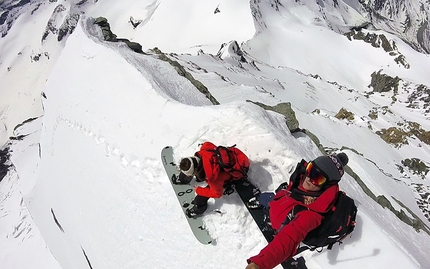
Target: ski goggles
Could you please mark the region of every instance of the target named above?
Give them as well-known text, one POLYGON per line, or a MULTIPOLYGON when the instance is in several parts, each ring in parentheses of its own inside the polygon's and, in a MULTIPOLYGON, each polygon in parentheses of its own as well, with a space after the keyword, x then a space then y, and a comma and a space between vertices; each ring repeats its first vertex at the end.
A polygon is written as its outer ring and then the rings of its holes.
POLYGON ((315 185, 320 186, 324 184, 327 180, 327 179, 321 172, 316 165, 311 162, 309 162, 306 168, 306 177, 307 175, 310 179, 310 182, 315 185))

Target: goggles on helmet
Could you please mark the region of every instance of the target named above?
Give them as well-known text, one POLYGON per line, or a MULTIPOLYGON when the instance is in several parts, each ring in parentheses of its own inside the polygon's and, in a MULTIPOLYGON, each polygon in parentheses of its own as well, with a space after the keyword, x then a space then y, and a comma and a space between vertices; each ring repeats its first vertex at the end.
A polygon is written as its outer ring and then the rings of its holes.
POLYGON ((306 170, 305 175, 309 177, 312 184, 316 185, 317 186, 322 186, 327 180, 327 179, 321 172, 316 165, 311 162, 309 162, 306 168, 306 170))

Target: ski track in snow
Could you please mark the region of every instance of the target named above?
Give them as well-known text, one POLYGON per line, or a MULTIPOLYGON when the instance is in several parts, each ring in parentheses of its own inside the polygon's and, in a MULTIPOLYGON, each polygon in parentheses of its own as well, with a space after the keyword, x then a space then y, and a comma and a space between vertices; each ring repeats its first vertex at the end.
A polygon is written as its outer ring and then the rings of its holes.
MULTIPOLYGON (((122 228, 125 234, 128 234, 128 230, 135 230, 137 233, 138 241, 142 241, 148 235, 142 234, 134 228, 147 222, 148 214, 145 206, 149 201, 150 193, 156 193, 161 192, 159 188, 163 188, 163 199, 170 198, 174 198, 168 190, 170 187, 167 182, 158 180, 164 175, 164 171, 158 159, 152 158, 138 159, 135 154, 122 152, 119 147, 115 147, 107 140, 103 134, 97 132, 80 122, 74 121, 59 115, 56 121, 52 137, 55 137, 55 133, 56 129, 66 127, 91 140, 94 146, 102 148, 106 157, 114 159, 125 171, 125 175, 119 178, 120 182, 117 196, 118 202, 127 208, 127 212, 119 213, 120 208, 113 207, 109 208, 105 216, 109 222, 115 223, 118 216, 122 216, 130 220, 129 224, 122 228), (148 198, 142 200, 143 196, 148 198)), ((95 188, 104 188, 104 181, 101 179, 94 183, 95 188)), ((115 241, 122 244, 115 233, 110 236, 115 241)))
MULTIPOLYGON (((147 167, 153 168, 157 166, 161 167, 158 160, 149 158, 143 161, 135 158, 128 157, 126 153, 122 152, 119 148, 112 146, 102 134, 96 134, 96 132, 80 123, 65 118, 60 115, 57 119, 56 126, 54 127, 54 131, 58 127, 59 123, 64 123, 69 127, 92 139, 94 144, 104 148, 105 155, 108 157, 112 157, 116 158, 119 163, 125 168, 130 168, 134 170, 139 173, 147 171, 145 172, 149 179, 151 175, 158 174, 153 171, 148 171, 147 167)), ((160 168, 156 169, 153 169, 158 171, 160 168)))

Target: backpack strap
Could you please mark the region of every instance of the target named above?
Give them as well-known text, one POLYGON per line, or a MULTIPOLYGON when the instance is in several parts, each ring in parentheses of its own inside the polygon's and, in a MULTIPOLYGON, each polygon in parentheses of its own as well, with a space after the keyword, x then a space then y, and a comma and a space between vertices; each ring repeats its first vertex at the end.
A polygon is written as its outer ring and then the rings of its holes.
MULTIPOLYGON (((215 153, 220 166, 224 169, 232 169, 235 163, 235 157, 233 156, 234 152, 230 150, 230 147, 220 146, 219 146, 215 149, 215 153), (228 162, 223 162, 223 160, 222 155, 226 155, 228 160, 226 161, 228 162), (226 154, 222 154, 222 151, 226 152, 224 153, 226 154)), ((232 146, 233 147, 237 145, 232 146)))
POLYGON ((302 205, 295 205, 292 210, 288 213, 285 219, 282 223, 280 227, 276 232, 275 230, 275 234, 277 234, 288 224, 295 218, 298 213, 305 210, 309 210, 308 208, 302 205))

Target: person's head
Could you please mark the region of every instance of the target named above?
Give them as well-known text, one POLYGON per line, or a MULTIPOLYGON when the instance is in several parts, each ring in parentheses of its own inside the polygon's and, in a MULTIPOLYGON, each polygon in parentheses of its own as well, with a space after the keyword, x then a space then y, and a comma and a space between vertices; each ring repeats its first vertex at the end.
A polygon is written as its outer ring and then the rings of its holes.
POLYGON ((344 166, 349 162, 348 156, 344 153, 340 153, 336 155, 321 156, 310 162, 307 164, 305 175, 309 182, 318 187, 313 189, 320 190, 324 186, 335 184, 339 182, 344 173, 344 166))
POLYGON ((200 160, 198 157, 195 156, 191 157, 183 158, 180 162, 179 169, 180 167, 181 172, 187 176, 192 176, 194 175, 200 161, 200 160))

